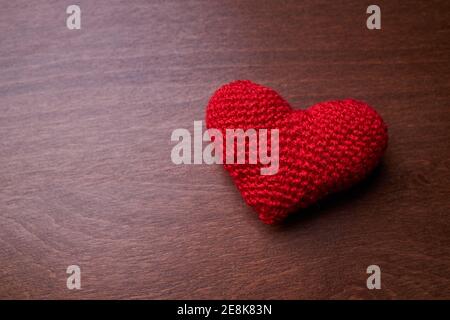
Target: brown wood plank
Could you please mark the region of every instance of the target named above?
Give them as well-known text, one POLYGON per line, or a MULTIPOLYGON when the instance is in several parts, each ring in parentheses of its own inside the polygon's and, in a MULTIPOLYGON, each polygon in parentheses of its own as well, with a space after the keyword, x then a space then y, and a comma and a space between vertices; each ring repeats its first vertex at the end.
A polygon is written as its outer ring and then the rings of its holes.
POLYGON ((0 1, 0 298, 256 298, 371 298, 450 298, 450 147, 450 46, 449 1, 376 1, 382 11, 382 30, 372 31, 365 28, 367 1, 121 1, 115 0, 77 1, 82 11, 82 30, 66 29, 66 1, 0 1), (273 227, 263 225, 245 204, 221 166, 194 165, 177 167, 170 159, 172 129, 193 127, 193 120, 202 120, 208 99, 218 86, 236 79, 248 79, 274 88, 298 109, 324 100, 351 97, 373 104, 389 125, 390 143, 382 164, 369 179, 351 190, 328 199, 279 226, 273 227), (366 289, 366 268, 375 263, 382 269, 382 290, 366 289), (73 264, 81 266, 82 290, 66 289, 66 267, 73 264))

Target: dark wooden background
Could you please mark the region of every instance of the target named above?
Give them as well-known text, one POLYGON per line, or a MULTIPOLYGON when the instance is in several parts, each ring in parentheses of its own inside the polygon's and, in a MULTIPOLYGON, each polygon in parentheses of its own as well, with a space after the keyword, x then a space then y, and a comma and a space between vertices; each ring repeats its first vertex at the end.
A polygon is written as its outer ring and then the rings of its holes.
POLYGON ((80 0, 82 30, 67 30, 65 9, 73 1, 0 1, 0 298, 104 298, 228 298, 290 298, 369 298, 450 298, 450 104, 450 3, 446 1, 376 1, 382 12, 382 31, 371 31, 366 28, 366 9, 373 1, 154 1, 80 0), (236 79, 249 79, 275 89, 298 109, 324 100, 351 97, 373 104, 389 125, 390 143, 383 162, 371 177, 351 190, 323 201, 279 226, 265 226, 245 204, 222 167, 205 165, 177 166, 170 161, 171 133, 175 128, 193 128, 193 120, 202 120, 208 99, 220 85, 236 79), (382 290, 366 289, 366 268, 373 263, 382 267, 382 290), (80 265, 82 290, 66 289, 67 265, 80 265))

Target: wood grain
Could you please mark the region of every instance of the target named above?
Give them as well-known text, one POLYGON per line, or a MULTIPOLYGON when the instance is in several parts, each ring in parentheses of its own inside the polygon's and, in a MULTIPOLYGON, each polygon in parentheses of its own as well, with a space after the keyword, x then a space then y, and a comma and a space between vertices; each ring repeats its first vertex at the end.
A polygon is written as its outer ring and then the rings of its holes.
POLYGON ((126 1, 111 0, 77 1, 82 11, 82 30, 68 30, 65 25, 67 1, 17 1, 1 1, 0 31, 0 298, 28 299, 112 299, 149 298, 274 299, 329 298, 333 299, 450 298, 450 147, 450 14, 449 1, 376 1, 382 11, 382 30, 370 31, 365 26, 369 1, 126 1), (193 129, 193 120, 203 120, 206 102, 217 87, 234 79, 249 79, 274 88, 298 109, 324 100, 351 97, 373 104, 389 125, 390 142, 384 161, 369 179, 347 192, 332 197, 290 219, 286 224, 274 227, 263 225, 245 204, 222 167, 202 165, 176 166, 170 160, 172 130, 179 128, 193 129), (373 263, 382 267, 382 290, 366 289, 366 268, 373 263), (81 266, 82 290, 66 289, 66 267, 73 264, 81 266))

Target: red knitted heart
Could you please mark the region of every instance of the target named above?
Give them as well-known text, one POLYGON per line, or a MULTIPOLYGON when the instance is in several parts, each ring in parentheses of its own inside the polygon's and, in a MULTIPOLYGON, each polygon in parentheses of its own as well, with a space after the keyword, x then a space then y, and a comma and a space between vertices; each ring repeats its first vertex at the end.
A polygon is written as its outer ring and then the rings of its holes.
MULTIPOLYGON (((206 116, 207 127, 219 129, 225 138, 225 129, 279 129, 279 169, 276 175, 260 175, 261 164, 224 164, 225 169, 229 172, 247 204, 254 208, 263 222, 270 224, 283 220, 288 214, 313 203, 330 193, 345 189, 361 180, 377 165, 387 146, 387 129, 381 117, 365 103, 349 99, 319 103, 305 110, 293 110, 287 102, 272 89, 247 81, 236 81, 220 87, 211 98, 207 107, 206 116)), ((270 142, 268 148, 270 153, 270 142)))

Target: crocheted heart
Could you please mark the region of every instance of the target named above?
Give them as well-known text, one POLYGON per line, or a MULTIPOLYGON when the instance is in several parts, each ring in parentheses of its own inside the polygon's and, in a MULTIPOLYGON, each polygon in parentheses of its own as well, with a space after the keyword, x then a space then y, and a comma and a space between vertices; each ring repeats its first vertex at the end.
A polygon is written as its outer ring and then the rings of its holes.
MULTIPOLYGON (((220 129, 225 139, 225 129, 279 129, 279 169, 275 175, 261 175, 260 169, 263 164, 224 164, 225 169, 229 172, 247 204, 254 208, 263 222, 270 224, 281 221, 291 213, 308 206, 327 195, 347 188, 360 181, 377 165, 387 146, 387 127, 377 112, 365 103, 351 99, 319 103, 304 110, 293 110, 287 102, 272 89, 247 81, 236 81, 220 87, 209 100, 206 113, 206 124, 208 128, 220 129)), ((270 154, 271 147, 269 143, 268 148, 270 154)))

